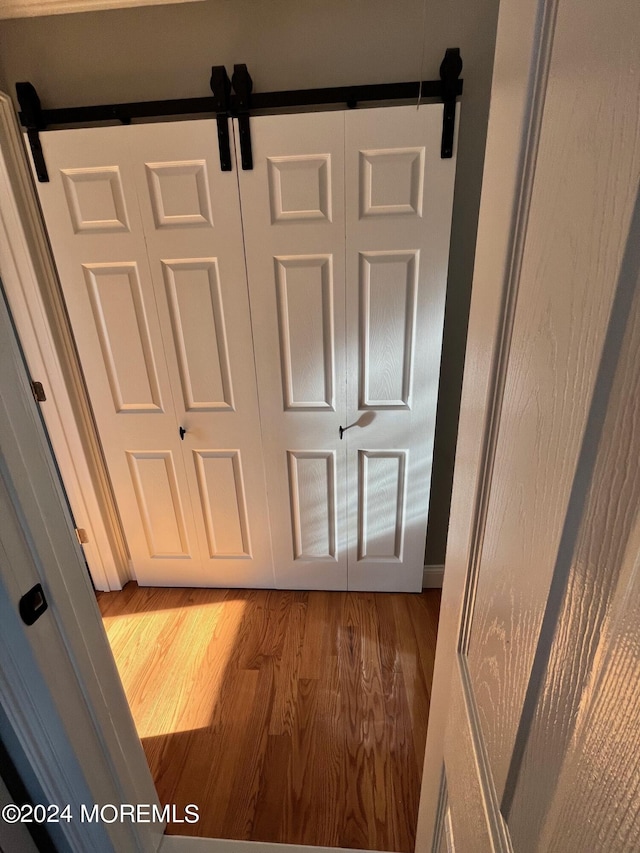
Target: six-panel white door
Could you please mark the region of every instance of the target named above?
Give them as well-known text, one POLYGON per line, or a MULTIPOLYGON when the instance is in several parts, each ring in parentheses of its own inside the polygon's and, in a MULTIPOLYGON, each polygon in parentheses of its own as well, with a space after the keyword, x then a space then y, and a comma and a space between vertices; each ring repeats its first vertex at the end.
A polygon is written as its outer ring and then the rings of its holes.
POLYGON ((453 194, 456 160, 440 158, 443 107, 439 104, 355 110, 345 113, 346 221, 346 295, 347 422, 354 425, 347 433, 347 490, 349 541, 349 588, 355 590, 420 591, 422 585, 446 289, 453 194))
POLYGON ((271 515, 276 581, 280 587, 419 591, 422 580, 446 285, 455 159, 441 160, 442 105, 251 118, 254 170, 239 172, 267 484, 271 515))
POLYGON ((250 120, 254 169, 239 173, 262 429, 263 449, 271 519, 276 585, 286 588, 347 589, 346 443, 338 438, 346 412, 344 151, 344 115, 341 111, 312 114, 255 117, 250 120))
POLYGON ((242 234, 236 175, 219 171, 215 120, 122 127, 82 129, 42 133, 42 142, 51 181, 37 186, 136 578, 141 584, 252 587, 274 586, 242 234))

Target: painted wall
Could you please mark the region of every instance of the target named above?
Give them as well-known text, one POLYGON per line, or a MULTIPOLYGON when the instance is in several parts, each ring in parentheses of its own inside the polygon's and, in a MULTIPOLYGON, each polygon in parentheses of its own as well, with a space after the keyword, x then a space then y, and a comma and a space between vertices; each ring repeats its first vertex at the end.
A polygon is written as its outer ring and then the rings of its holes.
POLYGON ((206 0, 190 4, 135 8, 0 22, 0 84, 13 96, 15 81, 28 80, 35 85, 45 107, 208 95, 210 65, 225 64, 230 73, 235 62, 247 62, 256 91, 398 81, 436 78, 445 47, 460 46, 464 63, 464 93, 460 127, 449 280, 427 546, 426 564, 444 563, 462 374, 489 101, 498 0, 297 0, 206 0))

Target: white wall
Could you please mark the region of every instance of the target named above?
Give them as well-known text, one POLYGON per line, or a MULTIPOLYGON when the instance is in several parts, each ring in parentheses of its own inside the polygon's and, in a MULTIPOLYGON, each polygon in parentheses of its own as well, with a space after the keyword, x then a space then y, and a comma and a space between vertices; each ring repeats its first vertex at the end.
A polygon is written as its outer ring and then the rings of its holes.
POLYGON ((234 63, 247 62, 256 91, 411 80, 419 79, 435 79, 446 47, 460 46, 464 63, 464 92, 460 131, 449 284, 426 562, 434 565, 444 562, 462 371, 489 100, 498 0, 425 0, 359 0, 205 0, 199 3, 127 9, 0 22, 0 83, 14 96, 14 82, 27 80, 35 84, 44 107, 209 95, 210 66, 224 63, 230 74, 234 63), (423 18, 426 36, 423 59, 423 18))

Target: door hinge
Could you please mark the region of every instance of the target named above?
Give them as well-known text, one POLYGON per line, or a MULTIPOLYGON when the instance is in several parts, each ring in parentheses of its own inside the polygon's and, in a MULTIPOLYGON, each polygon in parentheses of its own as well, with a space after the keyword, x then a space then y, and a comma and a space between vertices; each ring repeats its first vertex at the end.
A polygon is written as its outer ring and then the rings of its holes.
POLYGON ((89 543, 89 538, 87 533, 85 529, 81 528, 76 528, 75 530, 78 540, 81 545, 89 543))
POLYGON ((42 384, 41 382, 33 381, 32 380, 31 384, 33 395, 37 403, 38 402, 45 402, 47 398, 42 384))

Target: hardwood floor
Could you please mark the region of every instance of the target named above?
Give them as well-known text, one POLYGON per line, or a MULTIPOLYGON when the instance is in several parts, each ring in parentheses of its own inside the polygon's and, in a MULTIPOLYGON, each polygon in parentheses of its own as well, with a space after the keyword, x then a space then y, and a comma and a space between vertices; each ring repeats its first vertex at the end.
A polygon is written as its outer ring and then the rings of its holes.
POLYGON ((169 824, 168 833, 394 851, 413 851, 441 592, 432 589, 417 595, 401 594, 140 588, 132 582, 121 592, 97 594, 100 610, 161 802, 199 805, 200 821, 196 824, 169 824))

